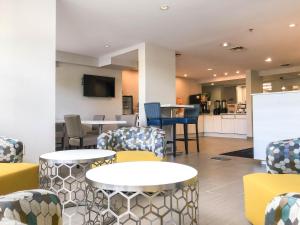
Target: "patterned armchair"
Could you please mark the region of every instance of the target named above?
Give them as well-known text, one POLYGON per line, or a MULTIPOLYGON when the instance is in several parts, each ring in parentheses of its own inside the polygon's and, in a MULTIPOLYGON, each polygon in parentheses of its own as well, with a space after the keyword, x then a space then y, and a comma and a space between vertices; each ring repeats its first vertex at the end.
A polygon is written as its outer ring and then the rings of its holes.
POLYGON ((267 156, 266 160, 267 168, 268 173, 277 174, 296 174, 300 173, 300 138, 295 139, 285 140, 270 143, 268 147, 267 148, 267 156))
POLYGON ((97 140, 97 147, 103 149, 118 151, 130 151, 134 150, 147 151, 153 152, 157 156, 163 158, 165 155, 165 148, 166 144, 165 139, 165 132, 159 128, 151 127, 125 127, 112 131, 110 130, 101 134, 97 140))
POLYGON ((265 225, 280 225, 278 224, 286 225, 290 224, 292 225, 296 225, 300 224, 300 193, 290 193, 286 194, 280 195, 274 198, 268 205, 266 209, 265 215, 265 225))
POLYGON ((54 193, 44 190, 36 189, 34 190, 16 192, 5 196, 0 196, 0 224, 9 224, 13 225, 17 224, 38 225, 62 225, 62 214, 61 205, 58 197, 54 193))
POLYGON ((23 158, 23 144, 21 141, 14 139, 2 137, 0 137, 0 163, 17 163, 22 162, 23 158))

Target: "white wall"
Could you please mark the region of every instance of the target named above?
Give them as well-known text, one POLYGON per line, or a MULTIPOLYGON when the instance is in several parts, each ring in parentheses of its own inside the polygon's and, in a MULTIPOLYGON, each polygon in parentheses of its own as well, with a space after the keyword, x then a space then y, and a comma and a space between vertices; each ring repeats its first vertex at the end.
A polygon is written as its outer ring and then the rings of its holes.
POLYGON ((300 113, 300 92, 299 91, 295 92, 281 92, 273 93, 255 94, 253 97, 253 125, 254 147, 254 159, 265 160, 266 154, 266 148, 269 143, 275 141, 300 137, 300 129, 299 131, 300 123, 299 117, 300 113))
POLYGON ((1 61, 0 66, 0 76, 1 80, 0 85, 1 110, 0 123, 0 135, 6 136, 19 139, 23 141, 26 147, 25 162, 38 162, 38 159, 41 154, 55 150, 55 42, 55 35, 56 5, 55 1, 25 0, 0 0, 0 57, 1 61))
POLYGON ((202 86, 196 80, 190 79, 176 77, 176 97, 178 98, 182 98, 183 100, 183 104, 189 104, 189 96, 192 95, 202 93, 202 86))
POLYGON ((92 119, 93 115, 100 114, 104 114, 106 117, 106 119, 115 119, 115 114, 122 114, 122 79, 121 72, 116 70, 103 69, 94 67, 79 65, 64 63, 59 62, 56 71, 56 119, 63 119, 65 114, 79 114, 82 119, 92 119), (83 74, 87 74, 94 75, 115 77, 115 98, 89 97, 83 97, 83 91, 82 80, 83 74))

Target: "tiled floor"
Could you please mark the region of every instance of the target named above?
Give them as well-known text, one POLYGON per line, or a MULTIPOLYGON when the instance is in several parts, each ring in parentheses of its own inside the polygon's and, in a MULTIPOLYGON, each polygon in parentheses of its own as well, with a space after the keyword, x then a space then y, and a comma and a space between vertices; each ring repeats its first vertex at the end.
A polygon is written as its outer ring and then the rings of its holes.
MULTIPOLYGON (((195 142, 190 141, 190 154, 177 156, 174 160, 171 156, 167 160, 190 165, 199 170, 199 208, 200 218, 199 225, 248 225, 243 213, 243 186, 242 179, 243 175, 251 173, 264 171, 264 167, 260 166, 260 162, 250 159, 226 156, 226 158, 232 159, 228 161, 221 161, 210 159, 212 156, 216 156, 222 153, 252 147, 252 141, 248 140, 206 137, 202 137, 200 140, 200 153, 195 152, 196 146, 195 142)), ((178 149, 179 151, 183 150, 183 142, 178 142, 178 149)), ((72 221, 71 225, 76 225, 81 223, 76 219, 72 221)))

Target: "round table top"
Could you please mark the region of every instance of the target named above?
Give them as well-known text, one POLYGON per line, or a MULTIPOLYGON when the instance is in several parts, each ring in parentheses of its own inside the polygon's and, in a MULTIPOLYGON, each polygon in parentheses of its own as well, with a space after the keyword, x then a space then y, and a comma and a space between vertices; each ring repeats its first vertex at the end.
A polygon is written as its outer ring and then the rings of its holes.
POLYGON ((40 156, 40 160, 41 159, 58 163, 87 163, 94 162, 98 160, 103 160, 115 158, 116 152, 110 150, 92 149, 78 149, 76 150, 70 150, 53 152, 47 153, 40 156))
MULTIPOLYGON (((116 125, 127 124, 127 121, 107 120, 82 120, 81 123, 87 125, 116 125)), ((56 120, 56 123, 65 123, 65 121, 63 120, 56 120)))
POLYGON ((88 183, 95 187, 103 189, 123 191, 145 191, 154 192, 162 190, 169 190, 184 186, 196 182, 198 171, 190 166, 176 163, 166 162, 143 161, 141 162, 133 162, 117 163, 99 167, 89 170, 86 174, 86 178, 88 183))

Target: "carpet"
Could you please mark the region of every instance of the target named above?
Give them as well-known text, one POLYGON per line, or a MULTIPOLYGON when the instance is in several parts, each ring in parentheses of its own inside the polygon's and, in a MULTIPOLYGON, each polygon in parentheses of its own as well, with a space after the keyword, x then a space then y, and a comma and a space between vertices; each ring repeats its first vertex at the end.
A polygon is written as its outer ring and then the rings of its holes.
POLYGON ((254 156, 253 148, 247 148, 249 149, 245 149, 234 151, 221 154, 221 155, 232 156, 236 157, 251 158, 252 158, 253 160, 254 156))

